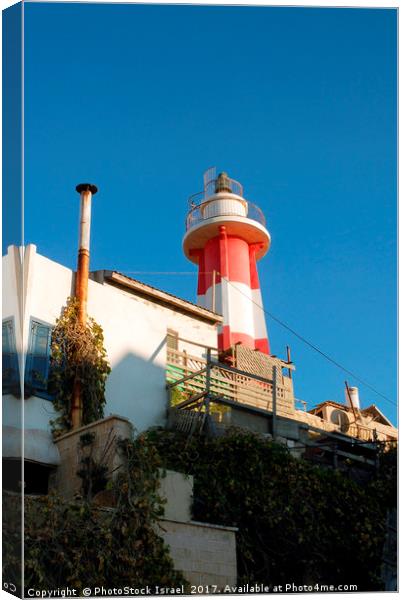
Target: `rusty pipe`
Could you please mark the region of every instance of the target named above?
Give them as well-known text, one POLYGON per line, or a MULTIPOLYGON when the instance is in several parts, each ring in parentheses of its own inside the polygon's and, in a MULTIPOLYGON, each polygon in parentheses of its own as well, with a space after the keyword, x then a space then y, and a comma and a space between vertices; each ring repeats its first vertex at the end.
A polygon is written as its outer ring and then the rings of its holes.
MULTIPOLYGON (((92 196, 98 192, 97 186, 87 183, 76 185, 76 190, 80 195, 80 210, 79 239, 78 260, 76 277, 75 282, 75 295, 78 300, 78 321, 85 327, 87 320, 87 305, 90 252, 91 206, 92 196)), ((81 383, 76 376, 73 388, 73 393, 71 411, 71 417, 72 427, 75 428, 82 426, 82 416, 83 412, 81 392, 81 383)))
POLYGON ((91 203, 92 197, 98 191, 95 185, 85 183, 76 186, 76 190, 80 195, 80 213, 79 240, 78 261, 75 288, 75 295, 78 299, 79 303, 79 322, 85 325, 87 317, 87 304, 88 288, 90 248, 91 209, 91 203))

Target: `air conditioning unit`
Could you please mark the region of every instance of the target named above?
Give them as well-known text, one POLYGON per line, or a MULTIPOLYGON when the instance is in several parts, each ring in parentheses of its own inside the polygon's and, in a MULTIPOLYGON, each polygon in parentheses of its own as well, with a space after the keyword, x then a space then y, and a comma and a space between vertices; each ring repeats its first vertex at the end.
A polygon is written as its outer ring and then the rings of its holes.
POLYGON ((346 433, 349 429, 350 425, 350 421, 348 416, 346 412, 340 409, 334 409, 331 414, 330 417, 331 422, 337 425, 341 432, 346 433))

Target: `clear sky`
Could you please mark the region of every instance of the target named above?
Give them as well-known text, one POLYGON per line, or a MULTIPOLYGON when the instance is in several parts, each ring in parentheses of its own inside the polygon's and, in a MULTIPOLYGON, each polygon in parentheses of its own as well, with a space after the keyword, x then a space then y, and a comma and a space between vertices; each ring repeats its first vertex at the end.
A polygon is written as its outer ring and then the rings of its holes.
MULTIPOLYGON (((396 403, 396 126, 396 10, 72 4, 25 4, 25 10, 25 241, 37 244, 39 252, 73 269, 76 262, 79 199, 74 186, 89 180, 100 188, 93 205, 91 269, 115 269, 193 301, 196 296, 196 269, 184 258, 181 247, 188 196, 202 188, 202 172, 213 164, 244 184, 246 198, 262 207, 272 239, 272 249, 259 265, 264 307, 396 403), (188 275, 135 275, 139 272, 188 271, 188 275)), ((327 399, 343 401, 345 378, 354 386, 357 382, 336 368, 268 317, 267 321, 273 353, 283 356, 288 343, 296 365, 295 394, 310 406, 327 399)), ((396 407, 359 383, 362 407, 375 402, 388 417, 396 421, 396 407)))

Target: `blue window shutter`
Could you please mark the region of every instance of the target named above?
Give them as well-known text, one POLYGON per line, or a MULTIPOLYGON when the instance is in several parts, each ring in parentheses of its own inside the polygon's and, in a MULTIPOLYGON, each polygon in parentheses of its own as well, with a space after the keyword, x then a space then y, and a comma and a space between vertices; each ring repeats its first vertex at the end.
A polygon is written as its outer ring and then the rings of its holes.
POLYGON ((14 324, 13 319, 9 319, 3 322, 2 327, 2 379, 3 393, 6 393, 19 385, 19 370, 18 359, 16 350, 14 324))
POLYGON ((41 390, 46 391, 48 387, 48 382, 50 355, 51 335, 51 327, 35 321, 31 321, 29 345, 29 351, 27 358, 25 377, 25 382, 29 384, 36 390, 41 390))

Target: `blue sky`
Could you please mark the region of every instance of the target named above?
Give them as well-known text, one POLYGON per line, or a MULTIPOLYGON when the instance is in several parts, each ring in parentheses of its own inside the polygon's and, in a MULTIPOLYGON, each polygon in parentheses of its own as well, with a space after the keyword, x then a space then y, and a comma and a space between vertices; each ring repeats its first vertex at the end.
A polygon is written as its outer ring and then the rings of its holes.
MULTIPOLYGON (((26 4, 25 12, 25 242, 37 244, 40 253, 75 269, 78 219, 77 183, 90 180, 100 187, 93 205, 91 269, 117 269, 192 301, 196 294, 196 275, 133 275, 134 271, 195 271, 183 256, 181 247, 188 196, 202 188, 202 172, 213 164, 244 184, 246 198, 263 208, 272 237, 272 249, 259 265, 265 308, 285 322, 396 403, 396 10, 72 4, 26 4)), ((327 399, 343 401, 344 380, 357 383, 268 318, 272 352, 282 356, 287 343, 296 364, 295 393, 311 405, 327 399)), ((375 403, 395 422, 395 406, 359 384, 362 406, 375 403)))

